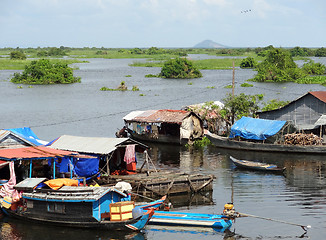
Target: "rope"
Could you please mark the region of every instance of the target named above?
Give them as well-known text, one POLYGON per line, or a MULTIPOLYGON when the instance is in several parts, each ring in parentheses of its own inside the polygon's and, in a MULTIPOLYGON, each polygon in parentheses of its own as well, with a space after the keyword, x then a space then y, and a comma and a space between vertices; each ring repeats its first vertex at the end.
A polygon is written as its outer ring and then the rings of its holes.
POLYGON ((239 217, 250 217, 257 218, 261 219, 266 220, 277 222, 287 224, 301 227, 306 233, 307 229, 311 228, 311 226, 309 225, 303 225, 295 223, 285 221, 281 220, 274 219, 265 217, 258 216, 244 213, 238 213, 239 215, 239 217))

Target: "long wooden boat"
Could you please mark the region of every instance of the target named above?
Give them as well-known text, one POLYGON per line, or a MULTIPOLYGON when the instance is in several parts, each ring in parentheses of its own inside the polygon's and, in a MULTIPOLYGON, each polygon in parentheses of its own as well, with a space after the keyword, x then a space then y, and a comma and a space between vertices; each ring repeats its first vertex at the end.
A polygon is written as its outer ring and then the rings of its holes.
POLYGON ((200 227, 221 228, 225 229, 232 226, 232 220, 224 215, 207 214, 197 213, 175 212, 155 211, 155 212, 149 223, 150 224, 162 225, 185 226, 196 226, 200 227))
POLYGON ((264 163, 237 159, 231 156, 230 157, 231 161, 238 167, 241 168, 253 170, 263 171, 278 172, 282 172, 286 169, 285 167, 283 168, 278 167, 277 165, 264 163))
POLYGON ((232 149, 246 151, 246 150, 250 151, 254 151, 274 153, 291 153, 312 154, 326 154, 326 145, 319 145, 305 146, 293 145, 271 144, 269 143, 257 142, 239 141, 233 140, 227 137, 223 137, 209 132, 205 135, 211 142, 211 143, 217 147, 229 149, 232 149))
POLYGON ((3 204, 1 209, 8 215, 20 219, 55 225, 61 225, 69 227, 94 228, 120 230, 129 230, 138 231, 144 228, 154 213, 154 209, 150 208, 145 214, 140 208, 135 208, 134 202, 129 200, 131 196, 114 188, 108 187, 97 187, 63 186, 58 190, 34 188, 40 184, 45 179, 28 178, 15 186, 15 190, 23 191, 20 201, 15 203, 3 204))
POLYGON ((130 183, 134 192, 146 196, 156 197, 159 196, 170 195, 186 193, 196 193, 202 191, 212 191, 212 187, 215 176, 213 175, 193 174, 189 174, 181 172, 159 171, 158 172, 144 173, 139 173, 131 175, 118 175, 102 176, 98 182, 102 185, 109 184, 113 184, 116 182, 124 181, 130 183))

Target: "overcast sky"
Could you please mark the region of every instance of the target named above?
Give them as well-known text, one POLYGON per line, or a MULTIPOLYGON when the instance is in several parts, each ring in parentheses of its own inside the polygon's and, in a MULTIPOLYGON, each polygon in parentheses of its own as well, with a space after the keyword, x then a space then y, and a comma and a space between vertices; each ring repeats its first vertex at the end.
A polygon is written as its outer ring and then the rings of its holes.
POLYGON ((191 47, 204 40, 210 40, 231 47, 264 47, 270 45, 277 47, 326 47, 326 0, 320 0, 0 0, 0 48, 7 47, 95 47, 121 48, 148 47, 191 47))

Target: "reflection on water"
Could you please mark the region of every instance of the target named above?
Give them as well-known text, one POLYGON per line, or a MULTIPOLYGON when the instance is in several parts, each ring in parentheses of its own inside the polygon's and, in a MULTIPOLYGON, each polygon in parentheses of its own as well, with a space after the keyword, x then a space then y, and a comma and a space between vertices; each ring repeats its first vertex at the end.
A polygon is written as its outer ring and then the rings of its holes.
POLYGON ((59 227, 55 226, 51 226, 47 224, 43 224, 27 222, 20 221, 20 220, 7 219, 2 223, 0 231, 0 239, 7 240, 21 240, 25 239, 32 240, 68 239, 89 240, 111 240, 115 239, 136 240, 146 240, 146 235, 142 232, 134 232, 112 231, 108 231, 92 229, 82 229, 59 227))

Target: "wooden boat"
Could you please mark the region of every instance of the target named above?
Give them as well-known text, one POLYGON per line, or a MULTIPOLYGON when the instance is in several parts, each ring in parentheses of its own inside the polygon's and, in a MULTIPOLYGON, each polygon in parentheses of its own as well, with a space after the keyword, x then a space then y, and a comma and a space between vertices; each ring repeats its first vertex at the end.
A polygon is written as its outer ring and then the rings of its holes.
POLYGON ((212 228, 226 229, 232 226, 232 220, 224 215, 207 214, 197 213, 175 212, 155 211, 155 212, 149 223, 149 224, 162 225, 185 226, 211 227, 212 228))
POLYGON ((164 203, 165 199, 166 201, 166 196, 164 196, 160 199, 149 203, 138 203, 138 206, 143 209, 146 210, 148 210, 152 208, 155 210, 159 209, 164 203))
POLYGON ((297 145, 291 145, 273 144, 261 142, 257 142, 241 141, 234 140, 227 137, 223 137, 212 133, 207 132, 205 136, 210 140, 213 145, 220 148, 232 149, 244 151, 253 151, 273 153, 289 153, 312 154, 326 154, 326 145, 311 145, 307 146, 297 145))
POLYGON ((212 191, 213 181, 215 177, 213 175, 193 174, 189 174, 181 172, 157 171, 158 172, 144 173, 139 173, 131 175, 117 175, 103 176, 98 181, 100 185, 107 184, 122 181, 130 183, 134 192, 141 195, 154 197, 159 196, 178 194, 187 193, 194 193, 202 191, 212 191))
POLYGON ((15 189, 19 191, 23 191, 20 201, 15 203, 2 204, 2 209, 6 215, 24 220, 60 225, 71 227, 93 228, 123 230, 130 230, 137 231, 144 228, 154 213, 154 209, 150 208, 145 214, 141 208, 135 208, 134 202, 130 200, 130 195, 110 187, 99 187, 63 186, 57 190, 42 188, 34 188, 44 182, 45 178, 28 178, 16 185, 15 189))
POLYGON ((265 171, 279 172, 283 172, 286 168, 281 168, 276 165, 264 163, 251 161, 245 160, 240 160, 230 156, 230 158, 235 165, 240 168, 248 169, 252 170, 265 171))

